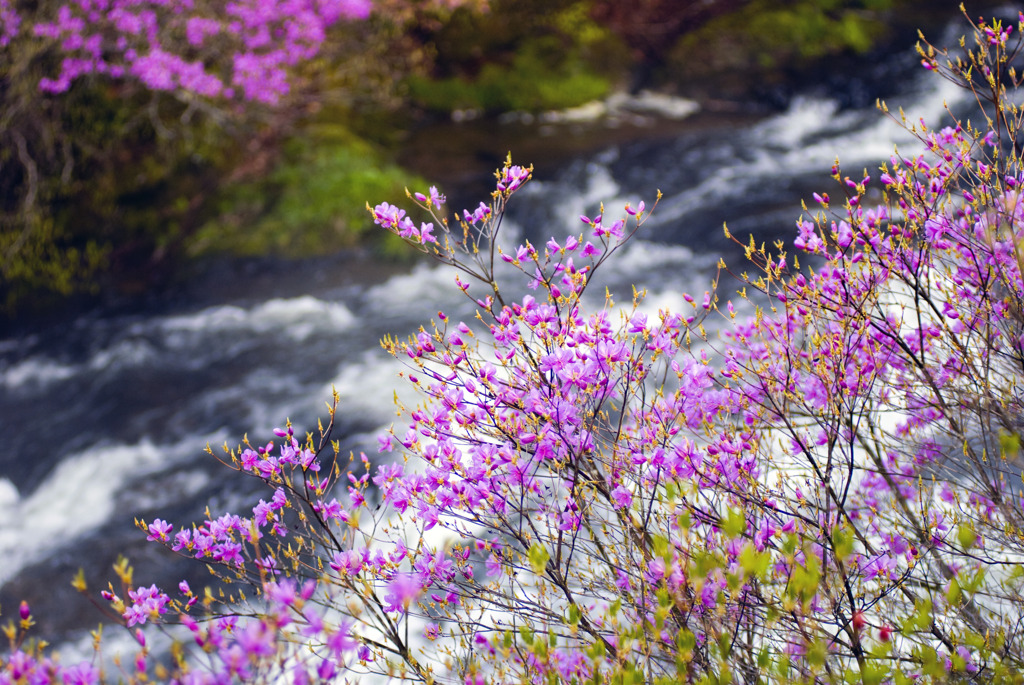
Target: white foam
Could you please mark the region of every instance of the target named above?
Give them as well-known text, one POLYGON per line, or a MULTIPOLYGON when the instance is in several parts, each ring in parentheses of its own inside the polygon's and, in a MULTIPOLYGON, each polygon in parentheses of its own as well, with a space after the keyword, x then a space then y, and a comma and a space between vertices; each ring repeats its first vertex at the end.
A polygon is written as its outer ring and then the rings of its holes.
POLYGON ((107 521, 113 512, 115 494, 136 465, 156 462, 161 453, 152 443, 144 442, 134 446, 124 445, 94 448, 65 459, 59 464, 41 486, 28 496, 11 498, 9 490, 0 504, 0 556, 5 560, 0 569, 0 586, 25 566, 46 557, 50 552, 107 521))
MULTIPOLYGON (((867 164, 868 174, 874 174, 876 165, 888 159, 897 146, 917 147, 914 136, 880 111, 875 116, 859 111, 841 112, 834 100, 812 97, 796 97, 786 111, 755 126, 748 134, 750 141, 746 148, 747 156, 710 173, 698 184, 663 201, 657 215, 659 221, 680 220, 695 209, 722 204, 731 198, 742 197, 762 183, 764 178, 822 172, 823 176, 838 157, 843 168, 852 176, 859 174, 867 164), (866 125, 865 116, 872 117, 866 125)), ((925 83, 915 101, 905 107, 910 123, 923 119, 931 126, 942 126, 947 123, 946 106, 962 100, 965 96, 962 90, 940 79, 931 78, 925 83)))
MULTIPOLYGON (((880 110, 869 125, 857 125, 865 114, 855 111, 839 112, 835 101, 812 98, 796 98, 787 112, 755 128, 754 135, 762 139, 768 149, 782 147, 784 152, 773 151, 774 163, 787 171, 827 169, 838 156, 844 167, 855 174, 853 165, 876 163, 888 159, 896 146, 919 148, 914 135, 880 110)), ((932 77, 923 82, 915 100, 903 106, 909 125, 924 120, 931 127, 942 127, 951 123, 946 106, 954 107, 970 94, 945 80, 932 77)), ((899 119, 899 107, 894 101, 890 113, 899 119)), ((762 164, 769 160, 758 160, 762 164)))
POLYGON ((541 121, 549 123, 570 123, 593 122, 609 114, 609 108, 606 102, 595 100, 578 106, 561 110, 545 112, 541 117, 541 121))
MULTIPOLYGON (((742 198, 762 185, 766 178, 791 177, 809 173, 822 173, 822 189, 827 189, 830 182, 826 174, 838 156, 844 172, 855 178, 866 168, 869 174, 876 175, 877 166, 889 158, 898 146, 916 150, 920 147, 912 133, 902 128, 880 111, 865 123, 865 113, 861 111, 841 112, 834 100, 811 97, 794 98, 788 110, 757 125, 749 133, 744 156, 711 171, 698 184, 663 198, 653 218, 659 223, 682 221, 695 211, 724 205, 734 198, 742 198)), ((921 90, 916 100, 905 108, 910 123, 923 119, 931 126, 944 126, 949 121, 944 109, 966 97, 961 90, 943 80, 932 78, 921 90)))
MULTIPOLYGON (((118 493, 117 506, 121 511, 133 513, 179 504, 194 497, 209 484, 211 477, 207 471, 200 469, 194 469, 161 476, 156 479, 147 479, 140 482, 134 487, 118 493)), ((196 453, 200 452, 197 445, 196 453)))
MULTIPOLYGON (((428 265, 420 262, 411 272, 394 276, 383 283, 367 289, 365 300, 371 315, 381 318, 401 318, 424 322, 439 309, 443 309, 453 304, 465 301, 465 296, 460 295, 454 283, 455 272, 452 268, 428 265)), ((398 332, 406 333, 411 332, 409 324, 403 323, 398 332)), ((463 280, 472 280, 463 274, 463 280)))
POLYGON ((20 388, 26 386, 44 386, 67 379, 75 375, 79 371, 76 367, 43 358, 31 358, 12 365, 0 371, 0 385, 8 389, 20 388))
MULTIPOLYGON (((547 123, 588 123, 606 119, 617 119, 630 115, 643 115, 668 119, 681 120, 699 111, 699 104, 695 101, 671 95, 645 90, 635 95, 622 92, 615 93, 602 100, 594 100, 572 108, 545 112, 540 117, 541 121, 547 123)), ((528 119, 526 114, 519 114, 519 120, 528 123, 532 121, 532 116, 528 119)), ((516 118, 513 114, 505 119, 509 120, 516 118)))
MULTIPOLYGON (((0 565, 0 587, 28 565, 46 558, 56 550, 106 523, 115 515, 130 517, 134 512, 118 511, 117 501, 125 486, 134 480, 160 471, 184 457, 201 452, 203 442, 201 437, 179 445, 159 446, 146 439, 134 445, 120 444, 94 447, 63 459, 36 490, 22 497, 8 480, 0 480, 0 565)), ((138 505, 153 506, 153 498, 136 498, 138 505)), ((188 490, 196 491, 196 484, 193 478, 191 483, 183 483, 188 490)), ((219 436, 209 436, 210 443, 216 443, 219 436)))
MULTIPOLYGON (((301 342, 317 332, 338 332, 350 328, 357 319, 344 304, 324 301, 309 295, 289 299, 272 299, 250 309, 227 305, 208 308, 194 314, 169 317, 160 322, 160 329, 166 333, 199 333, 213 331, 249 331, 263 333, 279 330, 282 334, 301 342)), ((183 338, 172 338, 172 344, 176 341, 183 342, 183 338)))
POLYGON ((665 118, 679 120, 684 119, 699 111, 700 107, 697 101, 648 90, 644 90, 636 95, 631 96, 624 93, 616 93, 609 97, 607 101, 609 108, 614 112, 622 111, 643 113, 656 115, 665 118))
POLYGON ((19 499, 19 495, 17 489, 11 481, 7 479, 0 479, 0 510, 4 510, 15 505, 19 499))
POLYGON ((395 397, 407 404, 416 402, 415 391, 407 380, 399 379, 398 374, 406 368, 399 359, 390 357, 383 351, 366 352, 359 363, 347 363, 341 366, 337 376, 320 395, 330 397, 331 387, 339 393, 338 413, 376 425, 387 426, 395 417, 395 397))
MULTIPOLYGON (((718 261, 708 256, 696 259, 693 250, 685 246, 660 243, 633 238, 629 241, 603 268, 631 278, 635 280, 638 275, 645 276, 652 270, 667 267, 691 268, 695 265, 702 266, 718 261)), ((640 287, 657 284, 652 283, 648 284, 638 280, 635 285, 640 287)))
POLYGON ((87 372, 132 368, 152 364, 160 353, 155 341, 171 349, 188 349, 204 344, 205 336, 211 333, 245 333, 264 334, 276 331, 299 343, 318 333, 338 333, 350 329, 357 321, 356 317, 344 304, 321 300, 311 295, 288 299, 273 299, 248 309, 230 305, 210 307, 193 314, 172 316, 130 325, 109 345, 93 352, 90 357, 79 364, 66 364, 42 356, 29 358, 0 369, 0 386, 8 389, 43 388, 87 372))
POLYGON ((140 367, 150 363, 157 357, 157 352, 154 346, 147 340, 135 338, 121 340, 108 348, 100 350, 94 354, 87 364, 87 368, 92 371, 140 367))
POLYGON ((833 128, 838 105, 834 100, 814 97, 801 97, 794 98, 786 112, 770 118, 753 129, 753 135, 767 146, 786 149, 803 148, 807 139, 825 132, 833 128))
MULTIPOLYGON (((556 212, 551 215, 551 224, 544 239, 553 236, 560 239, 566 235, 578 235, 585 227, 580 220, 580 215, 586 215, 596 218, 599 206, 603 204, 608 215, 618 217, 627 202, 635 207, 642 198, 636 197, 627 199, 621 195, 621 186, 615 179, 609 168, 609 164, 615 160, 617 154, 613 151, 587 163, 584 169, 583 187, 564 188, 565 182, 553 182, 533 181, 521 191, 528 198, 539 196, 549 193, 552 187, 561 190, 556 207, 556 212)), ((609 226, 614 220, 603 222, 609 226)))

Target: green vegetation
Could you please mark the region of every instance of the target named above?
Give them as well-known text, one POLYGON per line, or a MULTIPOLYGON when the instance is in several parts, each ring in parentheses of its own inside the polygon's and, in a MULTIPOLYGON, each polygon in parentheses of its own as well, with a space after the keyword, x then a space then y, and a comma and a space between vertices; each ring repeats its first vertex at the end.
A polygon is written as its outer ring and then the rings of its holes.
POLYGON ((445 112, 457 109, 469 109, 490 112, 525 111, 535 112, 572 107, 606 96, 624 76, 629 57, 620 40, 609 29, 590 19, 588 2, 556 2, 534 8, 527 14, 521 4, 496 3, 490 15, 463 15, 463 21, 453 23, 442 30, 433 42, 440 69, 433 75, 413 75, 406 81, 411 101, 425 109, 445 112))
POLYGON ((405 197, 405 186, 409 183, 423 184, 389 161, 386 152, 355 136, 342 125, 315 125, 286 143, 280 160, 266 175, 227 187, 220 195, 214 215, 189 241, 189 253, 195 255, 225 252, 248 255, 273 254, 290 257, 311 256, 350 247, 364 240, 372 224, 364 207, 369 198, 390 198, 394 203, 405 197))
POLYGON ((886 11, 893 9, 891 0, 799 0, 795 2, 781 2, 777 0, 753 0, 741 11, 722 15, 682 37, 671 51, 668 61, 671 69, 685 78, 705 78, 711 73, 726 71, 746 72, 749 78, 755 74, 764 75, 782 68, 797 67, 822 58, 846 52, 863 53, 871 50, 888 31, 886 11))
POLYGON ((486 64, 475 78, 451 77, 434 81, 423 76, 411 77, 408 82, 411 100, 425 109, 446 111, 461 109, 483 110, 487 112, 528 111, 533 112, 571 107, 606 96, 613 86, 607 78, 592 72, 579 59, 553 60, 556 50, 557 40, 552 37, 535 41, 525 46, 509 65, 486 64))
POLYGON ((225 130, 215 121, 170 98, 119 89, 108 84, 78 84, 62 97, 45 97, 36 90, 37 65, 30 55, 27 63, 8 70, 0 132, 0 177, 0 309, 13 310, 28 297, 32 303, 77 292, 96 292, 103 273, 131 271, 173 253, 176 242, 190 230, 216 178, 236 153, 224 144, 225 130))

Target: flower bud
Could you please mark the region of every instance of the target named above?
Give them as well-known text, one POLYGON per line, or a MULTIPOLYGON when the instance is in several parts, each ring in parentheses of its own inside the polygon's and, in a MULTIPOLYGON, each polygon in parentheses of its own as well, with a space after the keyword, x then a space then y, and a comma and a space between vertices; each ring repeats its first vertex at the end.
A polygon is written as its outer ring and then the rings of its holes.
POLYGON ((852 625, 855 632, 859 634, 866 623, 866 619, 863 611, 857 610, 859 611, 854 611, 852 618, 852 625))

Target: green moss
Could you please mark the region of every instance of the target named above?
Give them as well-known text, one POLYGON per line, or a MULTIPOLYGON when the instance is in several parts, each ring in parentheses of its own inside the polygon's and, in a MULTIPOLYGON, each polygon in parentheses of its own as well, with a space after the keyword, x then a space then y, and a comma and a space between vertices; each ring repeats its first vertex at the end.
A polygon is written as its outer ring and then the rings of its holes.
POLYGON ((887 30, 882 14, 891 4, 889 0, 803 0, 785 3, 774 0, 755 0, 741 11, 721 16, 682 38, 671 52, 670 61, 674 69, 686 75, 701 76, 718 71, 735 70, 753 67, 765 71, 795 66, 844 52, 864 53, 871 49, 887 30))
POLYGON ((105 264, 108 252, 93 242, 87 242, 82 247, 64 246, 64 237, 51 218, 38 216, 29 217, 30 225, 18 227, 23 231, 0 230, 0 254, 6 255, 16 253, 17 259, 7 259, 3 273, 4 282, 0 292, 0 311, 14 313, 26 298, 46 299, 45 296, 66 296, 77 291, 95 291, 95 283, 87 280, 88 276, 96 272, 105 264))
POLYGON ((517 110, 535 112, 576 106, 607 95, 615 81, 623 77, 629 53, 612 32, 590 19, 588 2, 553 3, 530 14, 514 3, 496 3, 491 14, 484 17, 463 16, 463 24, 454 25, 439 35, 435 46, 439 63, 444 64, 448 73, 442 76, 412 75, 406 81, 409 96, 414 103, 426 109, 445 112, 460 109, 475 109, 494 113, 517 110))
POLYGON ((554 39, 539 39, 523 47, 510 64, 488 63, 483 66, 476 78, 457 77, 435 80, 419 77, 410 78, 408 82, 410 96, 415 103, 424 108, 439 111, 449 111, 457 109, 476 109, 490 112, 521 111, 540 111, 572 107, 604 96, 611 90, 611 82, 605 77, 593 72, 579 59, 561 59, 551 55, 549 48, 554 39))
POLYGON ((361 242, 374 227, 365 207, 383 200, 394 202, 405 199, 405 185, 421 183, 406 171, 388 162, 381 152, 337 126, 311 127, 286 144, 283 158, 265 178, 232 186, 221 195, 218 217, 206 223, 189 242, 189 252, 194 255, 215 252, 252 255, 275 254, 290 256, 308 256, 337 250, 361 242))

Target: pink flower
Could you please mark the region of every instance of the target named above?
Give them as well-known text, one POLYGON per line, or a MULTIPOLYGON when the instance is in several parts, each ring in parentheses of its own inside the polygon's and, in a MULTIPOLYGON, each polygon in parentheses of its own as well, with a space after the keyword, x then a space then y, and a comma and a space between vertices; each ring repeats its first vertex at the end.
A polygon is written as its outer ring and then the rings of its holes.
POLYGON ((633 497, 632 493, 622 485, 619 485, 610 492, 614 508, 619 509, 625 508, 631 505, 633 497))
POLYGON ((169 597, 158 589, 154 584, 147 588, 140 587, 135 590, 130 590, 129 594, 132 604, 124 611, 123 616, 129 627, 138 624, 144 624, 148 618, 155 618, 166 611, 166 605, 169 601, 169 597))
POLYGON ((369 15, 373 8, 372 0, 336 0, 339 6, 340 14, 347 19, 366 19, 369 15))
POLYGON ((397 573, 387 584, 385 590, 386 612, 406 612, 411 604, 419 598, 423 591, 420 575, 411 573, 397 573))
POLYGON ((169 540, 169 535, 173 529, 172 525, 163 520, 158 518, 151 523, 148 528, 149 534, 146 539, 149 541, 158 541, 165 542, 169 540))

